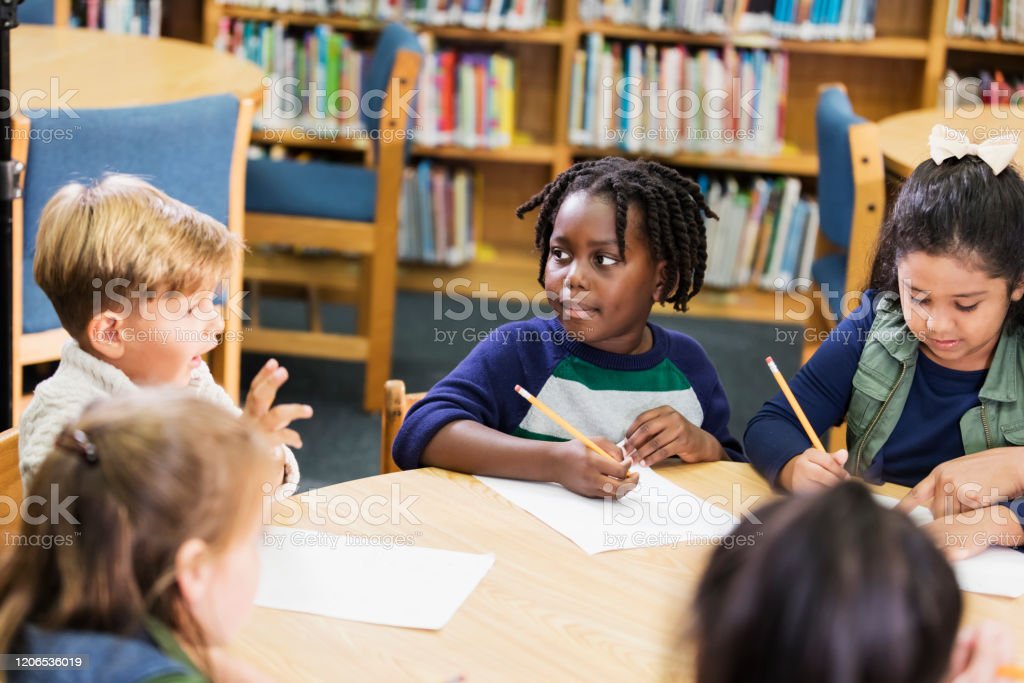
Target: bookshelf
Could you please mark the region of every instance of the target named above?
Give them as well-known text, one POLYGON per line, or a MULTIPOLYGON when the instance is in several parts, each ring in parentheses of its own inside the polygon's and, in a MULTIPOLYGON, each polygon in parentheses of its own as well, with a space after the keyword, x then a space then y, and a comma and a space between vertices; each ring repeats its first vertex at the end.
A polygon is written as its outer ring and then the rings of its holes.
MULTIPOLYGON (((549 0, 547 25, 540 29, 487 31, 454 26, 412 25, 431 34, 439 45, 480 49, 500 49, 517 59, 516 127, 520 134, 510 147, 498 149, 468 149, 454 146, 414 147, 413 156, 470 164, 480 172, 484 183, 481 231, 477 241, 485 246, 477 262, 458 268, 402 266, 400 286, 431 291, 436 276, 487 281, 492 288, 535 287, 537 262, 532 254, 533 220, 517 221, 513 209, 574 161, 612 154, 635 156, 614 148, 600 149, 572 144, 569 139, 570 99, 574 55, 589 32, 600 32, 606 39, 661 44, 681 44, 690 48, 727 47, 786 51, 789 56, 789 82, 783 150, 776 155, 758 156, 728 150, 724 154, 678 153, 668 157, 653 157, 692 176, 705 171, 717 173, 788 175, 803 178, 805 186, 813 189, 817 171, 814 113, 819 83, 843 81, 857 112, 874 121, 899 112, 934 105, 951 50, 981 51, 996 55, 1024 55, 1024 45, 946 38, 947 0, 911 0, 877 3, 875 39, 855 42, 785 40, 759 34, 698 34, 579 19, 577 0, 549 0)), ((213 44, 222 17, 308 27, 324 24, 341 31, 371 35, 383 26, 382 21, 333 15, 327 16, 226 5, 214 0, 204 0, 204 41, 213 44)), ((774 319, 774 293, 751 289, 705 292, 694 301, 693 314, 752 320, 774 319)), ((357 153, 366 150, 365 142, 291 135, 283 131, 257 131, 253 140, 299 148, 357 153)))

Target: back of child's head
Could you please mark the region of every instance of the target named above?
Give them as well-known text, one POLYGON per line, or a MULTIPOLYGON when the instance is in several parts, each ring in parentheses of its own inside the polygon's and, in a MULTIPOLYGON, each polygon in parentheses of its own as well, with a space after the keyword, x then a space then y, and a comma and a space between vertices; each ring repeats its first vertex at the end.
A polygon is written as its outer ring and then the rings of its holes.
POLYGON ((630 207, 639 212, 643 229, 655 261, 666 261, 666 279, 677 286, 662 293, 660 303, 670 303, 675 310, 686 310, 687 303, 702 288, 707 259, 707 245, 704 217, 718 218, 708 206, 698 184, 664 165, 648 160, 630 160, 617 156, 574 164, 515 211, 520 220, 528 212, 540 206, 535 229, 535 245, 540 251, 540 271, 538 280, 543 285, 550 240, 558 210, 565 198, 577 192, 584 192, 589 197, 609 202, 615 211, 616 231, 619 252, 624 254, 628 211, 630 207))
POLYGON ((93 184, 69 183, 57 191, 41 213, 34 264, 34 277, 52 303, 64 328, 75 338, 82 336, 91 317, 120 303, 117 299, 141 288, 153 292, 163 289, 191 294, 227 275, 242 247, 240 239, 211 217, 171 197, 140 178, 122 174, 109 174, 93 184))
POLYGON ((696 591, 694 631, 697 642, 697 683, 937 683, 944 676, 961 615, 961 598, 953 572, 934 544, 901 513, 880 507, 863 485, 850 481, 819 495, 788 498, 755 511, 758 522, 746 518, 715 550, 696 591))
MULTIPOLYGON (((1024 179, 1013 165, 996 174, 980 157, 969 154, 959 159, 951 157, 938 164, 929 159, 920 164, 902 186, 880 235, 871 276, 871 286, 882 291, 898 292, 897 264, 907 254, 920 251, 933 256, 947 256, 961 260, 966 266, 981 270, 992 277, 1006 279, 1010 291, 1024 278, 1024 260, 1019 256, 1024 250, 1024 179)), ((1024 303, 1012 301, 1007 316, 1008 321, 1017 324, 1024 322, 1024 303)))
POLYGON ((135 393, 89 406, 80 419, 65 429, 26 493, 38 497, 45 520, 24 520, 20 532, 29 543, 19 543, 0 566, 0 652, 8 652, 26 623, 48 630, 95 631, 126 636, 139 635, 148 616, 177 631, 188 642, 202 646, 207 639, 184 605, 176 577, 176 554, 186 540, 199 539, 215 557, 258 522, 265 483, 281 476, 271 449, 257 431, 226 410, 196 397, 165 390, 135 393))

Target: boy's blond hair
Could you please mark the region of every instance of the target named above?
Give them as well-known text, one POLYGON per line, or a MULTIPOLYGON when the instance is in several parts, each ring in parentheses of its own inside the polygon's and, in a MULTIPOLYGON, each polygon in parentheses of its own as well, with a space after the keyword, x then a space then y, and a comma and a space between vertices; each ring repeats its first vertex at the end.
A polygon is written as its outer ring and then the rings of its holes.
POLYGON ((90 186, 73 181, 59 189, 46 205, 41 215, 34 262, 34 277, 52 303, 64 328, 74 337, 81 337, 93 315, 112 308, 110 283, 116 282, 115 292, 124 295, 141 287, 148 291, 171 290, 192 294, 211 281, 227 275, 243 247, 241 239, 213 218, 171 197, 140 178, 123 174, 109 174, 90 186))

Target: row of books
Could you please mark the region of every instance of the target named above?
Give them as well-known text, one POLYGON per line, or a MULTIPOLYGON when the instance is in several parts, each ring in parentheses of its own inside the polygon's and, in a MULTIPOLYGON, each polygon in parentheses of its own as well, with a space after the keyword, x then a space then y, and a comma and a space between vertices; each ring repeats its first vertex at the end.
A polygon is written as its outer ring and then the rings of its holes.
POLYGON ((425 51, 414 108, 416 112, 416 140, 421 145, 455 145, 465 147, 497 148, 511 145, 514 136, 516 67, 513 57, 498 53, 463 52, 450 49, 437 49, 431 36, 422 33, 420 39, 425 51))
POLYGON ((641 25, 653 30, 671 29, 697 33, 764 33, 780 38, 800 40, 870 40, 875 34, 876 0, 580 0, 579 13, 583 21, 607 20, 617 23, 641 25))
POLYGON ((785 52, 727 48, 690 51, 684 46, 662 46, 606 42, 600 33, 587 34, 586 47, 575 53, 572 74, 569 139, 572 144, 664 155, 680 152, 719 153, 730 151, 761 155, 777 155, 783 144, 789 60, 785 52))
POLYGON ((120 34, 159 36, 162 14, 162 0, 73 0, 71 9, 70 26, 105 30, 111 33, 120 34))
POLYGON ((416 167, 404 169, 399 211, 399 258, 404 261, 441 264, 455 266, 474 260, 476 253, 476 227, 474 217, 474 199, 482 190, 481 175, 465 168, 453 168, 423 160, 416 167))
POLYGON ((220 5, 269 10, 285 13, 313 14, 323 16, 338 15, 355 18, 389 19, 394 17, 398 0, 217 0, 220 5))
POLYGON ((1020 42, 1024 41, 1024 0, 948 0, 946 31, 949 37, 970 37, 991 40, 999 40, 1020 42))
POLYGON ((791 177, 763 178, 758 176, 745 188, 735 179, 711 180, 704 174, 698 180, 711 208, 720 218, 706 221, 708 236, 708 265, 704 280, 708 286, 725 289, 750 285, 766 290, 785 289, 794 277, 810 278, 810 269, 815 253, 820 220, 817 202, 813 199, 801 197, 801 181, 791 177))
POLYGON ((499 30, 528 30, 543 27, 547 22, 548 9, 547 0, 231 0, 227 3, 222 0, 221 4, 288 12, 310 13, 325 16, 330 15, 382 20, 401 20, 424 25, 459 25, 476 29, 499 30))
POLYGON ((344 129, 358 129, 362 127, 360 108, 363 102, 363 85, 369 64, 368 51, 355 47, 349 34, 339 32, 326 25, 319 25, 314 28, 287 27, 281 22, 266 22, 221 18, 214 48, 258 63, 274 81, 267 96, 272 100, 264 103, 264 111, 270 106, 270 118, 258 117, 257 124, 269 127, 289 127, 301 123, 310 127, 319 127, 326 124, 344 129))

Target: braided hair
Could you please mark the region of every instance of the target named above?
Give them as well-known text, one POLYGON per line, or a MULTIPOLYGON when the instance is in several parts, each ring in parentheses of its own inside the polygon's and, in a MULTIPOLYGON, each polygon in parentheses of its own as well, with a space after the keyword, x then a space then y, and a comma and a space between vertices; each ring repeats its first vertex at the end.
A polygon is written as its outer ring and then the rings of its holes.
POLYGON ((671 303, 675 310, 685 311, 689 300, 699 292, 703 284, 707 258, 707 245, 704 217, 719 218, 708 206, 697 183, 672 169, 653 161, 610 156, 603 159, 579 162, 560 174, 540 191, 515 210, 517 218, 522 219, 526 213, 540 207, 535 229, 535 245, 540 251, 538 281, 543 285, 550 240, 556 215, 564 199, 575 192, 584 191, 588 196, 611 199, 615 210, 616 235, 620 252, 624 253, 628 210, 631 205, 642 212, 642 223, 655 261, 665 260, 667 287, 662 290, 659 303, 671 303))

